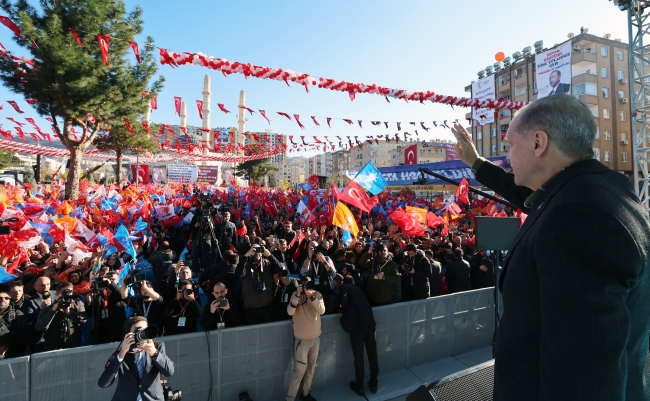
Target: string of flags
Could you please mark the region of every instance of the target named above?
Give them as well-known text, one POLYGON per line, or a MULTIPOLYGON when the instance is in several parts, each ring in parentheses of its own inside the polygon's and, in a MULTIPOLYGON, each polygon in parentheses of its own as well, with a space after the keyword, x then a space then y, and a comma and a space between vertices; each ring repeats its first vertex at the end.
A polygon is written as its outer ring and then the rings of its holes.
MULTIPOLYGON (((352 82, 321 77, 317 78, 294 70, 259 66, 236 61, 232 62, 225 59, 205 55, 200 52, 196 53, 186 52, 181 53, 171 52, 164 48, 158 47, 160 56, 160 64, 175 67, 183 65, 198 65, 219 71, 225 76, 233 74, 242 74, 246 77, 283 81, 289 86, 290 81, 304 86, 308 93, 310 85, 319 88, 348 93, 351 101, 355 100, 356 94, 361 93, 373 94, 383 96, 390 103, 389 98, 402 99, 406 101, 417 101, 422 103, 426 101, 453 106, 481 108, 517 110, 525 106, 529 102, 516 102, 505 100, 465 98, 438 94, 432 91, 409 91, 401 89, 393 89, 374 84, 368 84, 352 82)), ((96 37, 101 51, 104 64, 109 66, 109 49, 111 39, 118 40, 109 36, 97 33, 96 37)), ((19 27, 6 16, 0 16, 0 22, 14 32, 18 37, 22 37, 22 33, 19 27)), ((75 28, 69 27, 68 32, 72 35, 79 46, 84 46, 75 28)), ((137 42, 128 41, 138 62, 141 62, 137 42)), ((0 52, 4 58, 8 53, 0 43, 0 52)), ((24 63, 34 66, 34 61, 23 59, 24 63)))

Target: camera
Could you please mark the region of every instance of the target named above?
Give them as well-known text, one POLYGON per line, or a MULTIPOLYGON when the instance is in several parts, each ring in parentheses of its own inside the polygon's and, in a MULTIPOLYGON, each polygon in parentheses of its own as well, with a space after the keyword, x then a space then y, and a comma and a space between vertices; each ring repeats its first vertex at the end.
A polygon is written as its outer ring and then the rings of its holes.
POLYGON ((182 399, 182 394, 181 390, 177 390, 175 391, 168 387, 167 386, 164 390, 164 400, 167 401, 181 401, 182 399))
POLYGON ((310 280, 305 280, 307 281, 303 281, 301 284, 303 291, 307 290, 311 290, 314 289, 314 282, 310 280))
POLYGON ((131 274, 126 277, 126 282, 129 284, 135 284, 140 283, 144 281, 146 281, 146 274, 144 273, 133 273, 135 274, 131 274))
POLYGON ((216 300, 217 304, 217 307, 225 307, 228 303, 229 302, 225 299, 221 300, 216 300))
POLYGON ((149 326, 146 328, 137 328, 135 332, 133 332, 135 342, 135 346, 143 343, 147 340, 155 338, 157 335, 157 330, 156 326, 149 326))
POLYGON ((183 290, 183 294, 184 296, 188 296, 193 294, 193 290, 188 288, 183 290))
POLYGON ((71 304, 71 303, 74 298, 73 294, 73 290, 69 289, 67 289, 62 292, 62 294, 61 298, 59 302, 59 307, 60 309, 64 309, 68 308, 71 304))
POLYGON ((92 284, 94 290, 98 291, 102 291, 109 288, 109 282, 106 280, 100 279, 96 279, 92 284))
POLYGON ((259 246, 255 248, 255 252, 258 253, 263 253, 265 252, 265 248, 263 246, 259 246))

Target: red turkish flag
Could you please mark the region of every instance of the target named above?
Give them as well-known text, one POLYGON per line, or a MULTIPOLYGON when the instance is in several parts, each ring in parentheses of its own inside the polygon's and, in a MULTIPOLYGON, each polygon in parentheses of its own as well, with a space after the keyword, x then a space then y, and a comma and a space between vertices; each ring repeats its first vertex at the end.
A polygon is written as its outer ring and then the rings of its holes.
POLYGON ((157 110, 157 95, 156 95, 152 98, 151 103, 151 109, 153 110, 157 110))
POLYGON ((0 23, 4 25, 14 32, 19 38, 22 38, 22 34, 20 29, 12 20, 5 16, 0 16, 0 23))
POLYGON ((147 133, 151 134, 150 128, 149 127, 149 123, 145 122, 142 122, 142 124, 147 133))
POLYGON ((452 218, 456 218, 462 213, 462 209, 455 202, 451 201, 448 208, 449 212, 452 214, 452 218))
POLYGON ((417 144, 415 144, 405 148, 404 155, 405 165, 414 165, 418 163, 417 160, 417 144))
POLYGON ((217 104, 220 110, 227 114, 231 112, 225 108, 224 104, 217 104))
POLYGON ((138 62, 139 65, 141 62, 138 45, 137 43, 132 41, 128 41, 131 47, 138 62))
POLYGON ((203 105, 203 101, 199 100, 196 100, 196 103, 201 120, 202 119, 203 119, 202 111, 203 105))
POLYGON ((425 236, 422 226, 415 218, 408 214, 400 210, 396 210, 390 217, 393 222, 401 228, 403 234, 411 236, 425 236))
POLYGON ((370 198, 365 191, 365 189, 359 185, 356 181, 351 181, 341 194, 339 195, 339 199, 364 211, 369 212, 375 206, 377 201, 376 197, 370 198))
POLYGON ((79 45, 83 47, 82 41, 81 40, 77 32, 74 28, 68 28, 68 30, 74 37, 76 41, 79 45))
POLYGON ((10 100, 8 101, 7 101, 15 110, 17 112, 21 114, 25 113, 19 108, 19 107, 16 101, 10 100))
POLYGON ((149 182, 149 166, 147 165, 139 165, 131 164, 131 168, 133 179, 134 182, 136 177, 137 175, 139 184, 148 184, 149 182))
POLYGON ((133 135, 135 134, 131 126, 129 121, 125 119, 124 118, 124 122, 126 127, 129 132, 133 135))
POLYGON ((445 225, 446 223, 444 219, 437 215, 432 212, 428 212, 427 215, 427 225, 430 227, 436 228, 441 225, 445 225))
POLYGON ((175 110, 178 116, 180 116, 182 100, 181 97, 174 96, 175 110))
POLYGON ((106 35, 101 35, 97 35, 99 45, 101 50, 103 61, 106 67, 107 65, 108 67, 108 53, 110 41, 110 37, 106 35))
POLYGON ((469 205, 470 205, 469 198, 468 199, 469 188, 469 184, 466 178, 463 178, 460 183, 456 191, 455 195, 459 203, 463 203, 469 205))

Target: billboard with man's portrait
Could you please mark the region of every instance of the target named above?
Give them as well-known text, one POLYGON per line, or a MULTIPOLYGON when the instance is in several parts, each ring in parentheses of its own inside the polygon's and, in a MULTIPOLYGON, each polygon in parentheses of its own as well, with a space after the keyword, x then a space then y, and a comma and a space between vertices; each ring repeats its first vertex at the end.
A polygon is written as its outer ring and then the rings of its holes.
POLYGON ((535 58, 536 69, 537 99, 558 94, 571 94, 571 87, 572 77, 571 62, 572 50, 571 43, 569 40, 567 43, 542 53, 536 55, 535 58))

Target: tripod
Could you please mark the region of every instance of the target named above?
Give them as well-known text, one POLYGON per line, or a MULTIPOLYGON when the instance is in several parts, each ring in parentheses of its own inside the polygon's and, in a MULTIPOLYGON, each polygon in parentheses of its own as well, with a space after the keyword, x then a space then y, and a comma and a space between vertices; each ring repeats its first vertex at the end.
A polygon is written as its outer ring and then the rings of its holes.
POLYGON ((212 221, 209 213, 202 216, 194 247, 192 251, 192 271, 199 272, 210 266, 213 262, 214 250, 216 249, 217 256, 219 261, 223 260, 219 244, 219 240, 216 235, 212 221))

